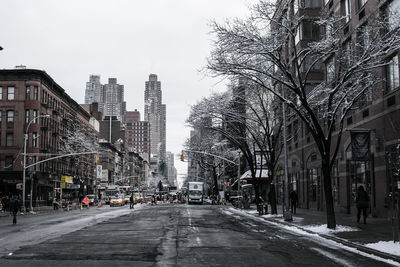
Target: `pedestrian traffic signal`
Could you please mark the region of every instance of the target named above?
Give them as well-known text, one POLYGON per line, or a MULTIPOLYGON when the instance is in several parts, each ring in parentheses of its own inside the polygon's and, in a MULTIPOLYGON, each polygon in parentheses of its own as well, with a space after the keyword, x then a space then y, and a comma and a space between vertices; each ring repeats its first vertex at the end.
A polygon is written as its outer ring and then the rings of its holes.
POLYGON ((183 163, 184 159, 184 155, 183 152, 180 156, 180 159, 183 163))

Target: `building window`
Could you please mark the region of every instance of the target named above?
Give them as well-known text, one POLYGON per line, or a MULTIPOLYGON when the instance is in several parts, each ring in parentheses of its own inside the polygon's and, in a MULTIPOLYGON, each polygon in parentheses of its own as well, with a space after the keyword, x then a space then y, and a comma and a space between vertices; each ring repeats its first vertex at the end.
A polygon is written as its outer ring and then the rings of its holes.
POLYGON ((5 165, 4 169, 8 170, 12 170, 13 168, 13 157, 11 156, 6 156, 5 159, 5 165))
POLYGON ((13 133, 7 133, 6 136, 6 146, 8 147, 13 146, 13 133))
POLYGON ((30 93, 31 89, 30 91, 30 86, 26 86, 26 100, 30 100, 30 93))
POLYGON ((366 4, 367 0, 358 0, 358 8, 360 9, 366 4))
POLYGON ((6 119, 7 123, 11 123, 14 122, 14 111, 12 110, 7 110, 6 116, 8 117, 6 119))
POLYGON ((303 20, 301 24, 301 40, 318 40, 320 37, 320 26, 312 21, 313 20, 303 20))
POLYGON ((300 40, 300 31, 301 27, 299 27, 301 26, 297 27, 295 37, 295 44, 298 44, 300 40))
POLYGON ((361 56, 364 52, 366 52, 370 44, 370 34, 369 30, 371 30, 370 28, 366 26, 363 26, 359 28, 358 35, 358 40, 359 52, 361 56))
POLYGON ((346 18, 345 17, 347 23, 348 22, 349 22, 351 18, 351 17, 350 0, 342 0, 341 5, 342 13, 346 18))
POLYGON ((327 83, 330 83, 334 81, 335 76, 335 72, 334 57, 331 57, 326 63, 326 79, 327 83))
POLYGON ((7 99, 10 100, 14 100, 15 90, 15 88, 13 87, 8 87, 7 90, 8 88, 7 93, 7 99))
POLYGON ((36 124, 37 122, 38 111, 37 110, 33 110, 33 119, 35 120, 32 122, 36 124))
POLYGON ((33 132, 35 133, 32 133, 32 147, 36 148, 38 144, 37 140, 38 136, 37 133, 33 132))
POLYGON ((28 124, 30 119, 30 110, 28 109, 26 110, 25 111, 25 124, 28 124))
POLYGON ((319 8, 320 6, 320 0, 303 0, 302 3, 302 7, 305 8, 319 8))
POLYGON ((399 88, 399 66, 398 57, 399 56, 395 55, 388 61, 388 65, 386 65, 386 77, 387 91, 390 92, 391 92, 399 88))
POLYGON ((306 56, 303 62, 303 71, 305 72, 309 70, 310 68, 310 71, 320 71, 321 69, 321 63, 318 59, 318 61, 316 61, 317 59, 316 57, 312 55, 307 55, 309 56, 306 56))
POLYGON ((34 100, 38 100, 38 88, 36 85, 34 88, 34 100))

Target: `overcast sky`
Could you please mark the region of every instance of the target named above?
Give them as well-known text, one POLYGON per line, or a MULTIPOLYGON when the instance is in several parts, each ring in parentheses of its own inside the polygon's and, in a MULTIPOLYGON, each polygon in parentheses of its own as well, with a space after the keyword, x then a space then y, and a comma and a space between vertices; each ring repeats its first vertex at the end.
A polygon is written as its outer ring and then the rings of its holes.
MULTIPOLYGON (((31 68, 45 70, 77 103, 84 103, 85 86, 90 74, 100 74, 102 84, 107 83, 109 77, 114 77, 125 86, 125 98, 128 110, 139 109, 143 120, 144 85, 150 73, 157 74, 162 86, 163 101, 167 106, 167 151, 179 154, 183 143, 189 134, 189 128, 185 127, 185 120, 189 112, 189 106, 213 91, 225 90, 225 83, 205 76, 198 71, 204 67, 211 48, 211 39, 209 22, 214 19, 221 22, 228 18, 245 17, 248 13, 248 8, 255 0, 113 0, 2 0, 0 11, 0 44, 4 49, 0 54, 0 68, 11 68, 21 64, 31 68)), ((175 160, 179 172, 185 171, 184 166, 175 160)))

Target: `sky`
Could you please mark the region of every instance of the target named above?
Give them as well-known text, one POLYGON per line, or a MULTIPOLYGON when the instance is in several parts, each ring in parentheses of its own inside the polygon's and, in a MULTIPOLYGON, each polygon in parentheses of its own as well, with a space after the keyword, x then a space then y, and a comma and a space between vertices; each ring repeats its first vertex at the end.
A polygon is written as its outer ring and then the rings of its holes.
POLYGON ((175 163, 179 174, 186 172, 186 165, 176 158, 182 149, 182 145, 189 136, 190 129, 184 125, 189 114, 190 106, 212 92, 225 90, 227 82, 217 78, 211 78, 201 71, 205 66, 212 47, 211 21, 223 22, 227 19, 246 17, 249 13, 248 7, 257 0, 149 0, 145 1, 123 0, 2 0, 0 12, 0 46, 4 49, 0 53, 0 68, 9 69, 21 64, 29 68, 44 70, 78 103, 84 103, 85 86, 90 74, 101 74, 101 83, 105 85, 110 77, 117 78, 118 83, 124 85, 127 110, 138 109, 143 117, 144 87, 150 73, 157 74, 160 81, 163 95, 163 102, 167 107, 167 151, 175 152, 175 163))

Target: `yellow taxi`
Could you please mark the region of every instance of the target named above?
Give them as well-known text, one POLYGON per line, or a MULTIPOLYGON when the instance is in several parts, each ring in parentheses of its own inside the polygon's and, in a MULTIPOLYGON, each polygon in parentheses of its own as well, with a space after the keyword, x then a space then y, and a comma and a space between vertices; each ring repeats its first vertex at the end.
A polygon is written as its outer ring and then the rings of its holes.
POLYGON ((123 206, 125 203, 125 201, 123 197, 121 196, 112 196, 110 200, 110 206, 123 206))

